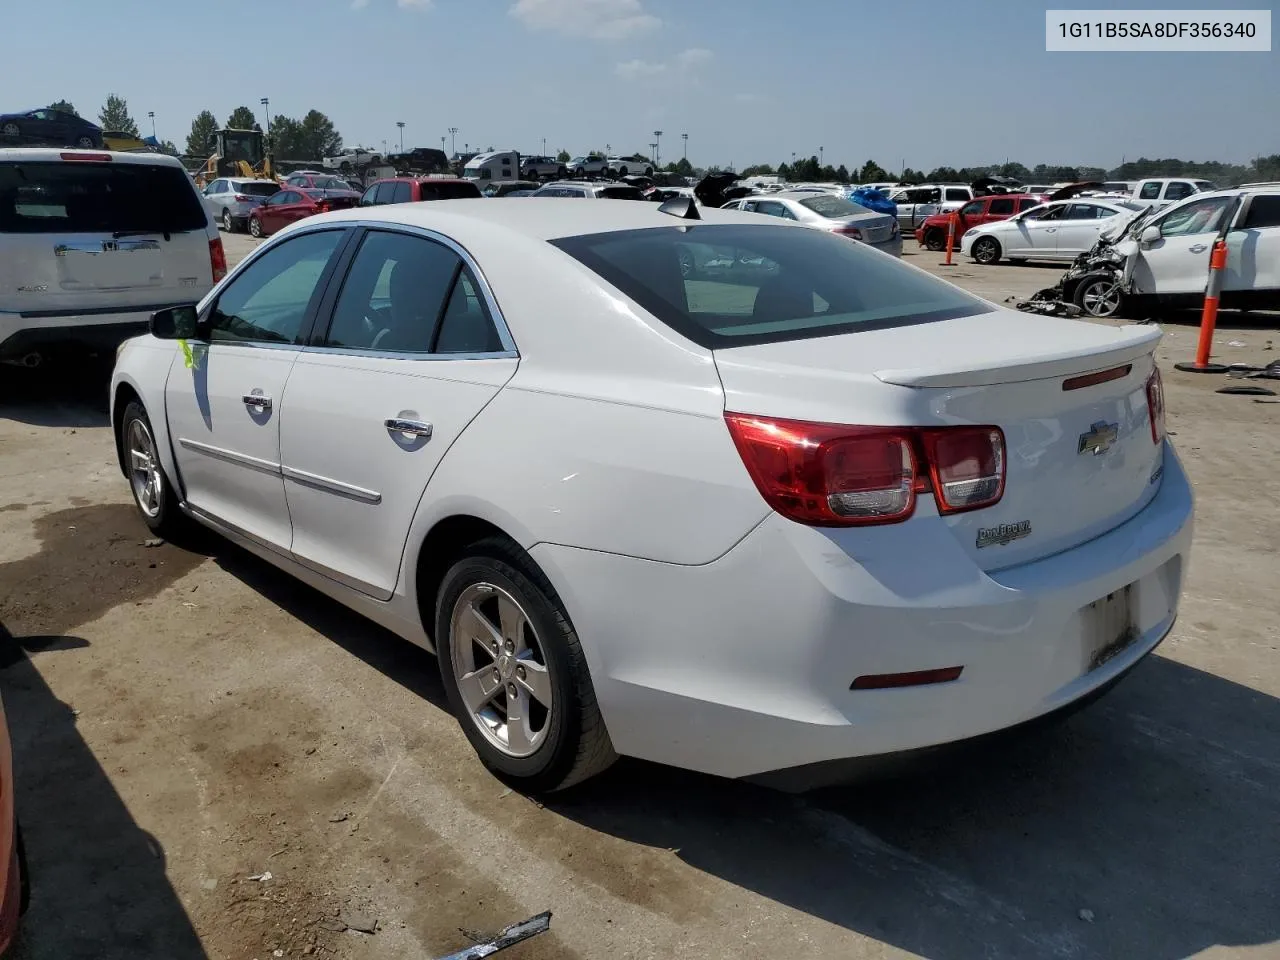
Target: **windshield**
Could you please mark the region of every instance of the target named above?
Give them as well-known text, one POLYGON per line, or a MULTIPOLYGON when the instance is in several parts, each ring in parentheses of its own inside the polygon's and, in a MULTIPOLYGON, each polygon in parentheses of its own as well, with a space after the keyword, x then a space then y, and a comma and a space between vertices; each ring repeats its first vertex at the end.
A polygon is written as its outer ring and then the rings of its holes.
POLYGON ((800 205, 823 217, 834 218, 844 218, 867 213, 868 209, 844 198, 833 195, 819 195, 798 201, 800 205))
POLYGON ((988 312, 992 307, 959 289, 858 244, 822 231, 771 225, 702 225, 654 228, 575 236, 551 241, 673 329, 702 346, 712 349, 817 337, 925 323, 988 312))
POLYGON ((629 186, 613 186, 602 189, 599 194, 599 198, 609 199, 632 200, 645 200, 644 193, 637 188, 629 186))
POLYGON ((176 233, 206 229, 207 213, 184 169, 150 164, 37 162, 33 163, 0 163, 0 232, 13 233, 127 232, 176 233))
POLYGON ((235 134, 229 133, 224 135, 224 158, 231 160, 243 160, 255 166, 262 158, 261 141, 261 134, 251 133, 235 134))

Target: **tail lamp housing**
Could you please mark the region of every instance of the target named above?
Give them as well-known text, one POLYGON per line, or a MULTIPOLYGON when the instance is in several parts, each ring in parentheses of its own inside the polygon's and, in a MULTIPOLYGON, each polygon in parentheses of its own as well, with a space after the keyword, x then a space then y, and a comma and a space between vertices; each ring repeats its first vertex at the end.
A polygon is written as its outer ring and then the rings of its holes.
POLYGON ((1158 367, 1154 367, 1152 373, 1146 383, 1146 392, 1153 443, 1160 444, 1166 435, 1165 414, 1165 405, 1161 372, 1158 367))
POLYGON ((901 523, 914 513, 918 497, 932 492, 940 514, 953 514, 990 506, 1002 499, 1006 469, 1004 434, 997 426, 963 426, 936 428, 852 426, 780 419, 739 413, 724 414, 732 438, 754 483, 768 504, 780 514, 806 525, 838 527, 901 523))
POLYGON ((217 237, 209 240, 209 253, 211 265, 212 279, 215 284, 224 278, 228 271, 227 262, 221 238, 217 237))

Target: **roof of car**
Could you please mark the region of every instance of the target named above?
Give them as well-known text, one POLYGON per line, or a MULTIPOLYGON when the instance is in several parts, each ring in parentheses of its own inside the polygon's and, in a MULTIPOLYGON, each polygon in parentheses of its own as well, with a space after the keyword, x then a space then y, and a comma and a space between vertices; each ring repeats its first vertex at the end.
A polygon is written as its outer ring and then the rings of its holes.
MULTIPOLYGON (((326 215, 327 220, 373 220, 439 230, 466 245, 470 235, 493 234, 494 230, 511 232, 534 240, 549 240, 585 234, 696 224, 659 211, 659 204, 623 200, 607 200, 586 204, 572 198, 548 197, 540 204, 520 205, 496 204, 485 198, 440 200, 429 204, 351 209, 326 215)), ((716 223, 759 224, 771 221, 756 214, 699 207, 703 222, 716 223)), ((309 218, 306 223, 315 224, 318 218, 309 218)))
POLYGON ((106 156, 113 162, 170 166, 185 170, 179 159, 167 155, 147 152, 133 152, 89 149, 89 150, 34 147, 0 148, 0 161, 17 162, 21 161, 36 162, 55 162, 59 161, 76 162, 67 159, 69 155, 83 156, 85 160, 106 156))

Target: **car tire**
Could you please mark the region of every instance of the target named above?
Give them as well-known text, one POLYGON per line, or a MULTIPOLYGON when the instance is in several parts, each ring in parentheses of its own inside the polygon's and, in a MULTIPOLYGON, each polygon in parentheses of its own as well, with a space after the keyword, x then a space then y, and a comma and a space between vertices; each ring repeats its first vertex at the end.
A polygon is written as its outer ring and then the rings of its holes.
POLYGON ((581 644, 560 599, 546 577, 514 543, 497 536, 472 544, 451 566, 442 581, 435 602, 434 633, 441 677, 452 711, 486 769, 514 787, 533 794, 562 790, 606 770, 616 759, 596 698, 581 644), (506 721, 512 700, 522 709, 521 733, 515 743, 506 721), (467 622, 476 624, 471 635, 463 632, 467 622), (526 685, 523 678, 542 678, 526 685), (499 607, 508 615, 504 625, 499 607), (485 636, 484 646, 473 637, 485 636))
POLYGON ((352 167, 349 161, 342 161, 339 166, 339 171, 344 174, 350 174, 352 167))
POLYGON ((560 166, 556 172, 555 179, 564 179, 568 177, 568 172, 566 167, 560 166))
POLYGON ((169 481, 159 456, 159 448, 147 413, 139 401, 133 400, 127 404, 121 421, 120 440, 124 462, 135 504, 149 529, 163 539, 174 540, 190 529, 190 522, 179 506, 179 500, 169 481), (136 462, 134 457, 140 454, 145 462, 136 462))
POLYGON ((1076 284, 1072 300, 1088 316, 1098 318, 1110 318, 1122 315, 1125 304, 1125 298, 1114 277, 1106 273, 1093 273, 1081 278, 1076 284))
POLYGON ((222 229, 228 233, 233 233, 235 224, 234 220, 229 209, 225 207, 222 212, 221 225, 222 229))
POLYGON ((582 167, 578 167, 574 169, 573 173, 576 178, 580 178, 585 177, 585 169, 582 167))
POLYGON ((946 244, 946 233, 937 227, 929 230, 925 231, 923 239, 925 248, 931 251, 938 252, 945 250, 946 244))
POLYGON ((260 239, 264 236, 259 218, 250 215, 248 222, 248 231, 252 237, 260 239))
POLYGON ((0 131, 6 136, 11 137, 19 137, 21 132, 19 126, 15 123, 6 123, 0 131))
POLYGON ((986 265, 992 265, 998 263, 1001 258, 1002 252, 999 242, 991 237, 979 237, 973 244, 971 248, 971 256, 977 262, 986 265))
POLYGON ((94 139, 88 136, 81 136, 76 141, 76 146, 81 149, 93 149, 96 145, 94 139))

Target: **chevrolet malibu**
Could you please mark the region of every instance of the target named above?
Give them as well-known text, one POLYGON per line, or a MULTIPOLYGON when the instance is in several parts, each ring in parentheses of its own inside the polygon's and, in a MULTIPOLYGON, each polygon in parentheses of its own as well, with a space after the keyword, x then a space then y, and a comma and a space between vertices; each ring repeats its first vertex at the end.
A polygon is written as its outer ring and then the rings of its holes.
POLYGON ((496 204, 482 199, 339 211, 291 225, 257 249, 199 303, 156 312, 150 332, 123 345, 113 374, 111 414, 120 462, 143 520, 160 536, 173 536, 194 519, 436 655, 450 706, 485 766, 531 792, 568 787, 627 755, 731 777, 802 786, 841 776, 848 761, 971 738, 1065 709, 1110 685, 1147 655, 1172 628, 1187 562, 1193 513, 1190 486, 1166 436, 1155 327, 1109 327, 1008 312, 857 242, 779 219, 670 202, 496 204))

